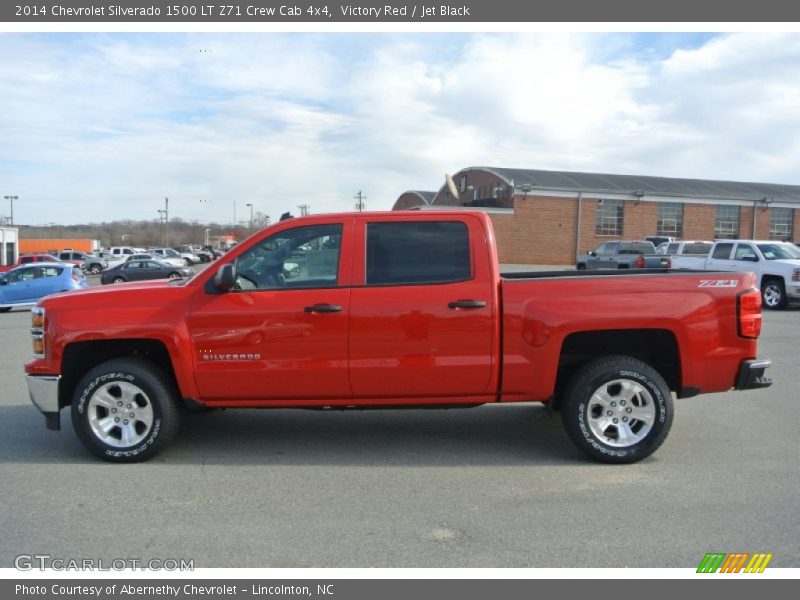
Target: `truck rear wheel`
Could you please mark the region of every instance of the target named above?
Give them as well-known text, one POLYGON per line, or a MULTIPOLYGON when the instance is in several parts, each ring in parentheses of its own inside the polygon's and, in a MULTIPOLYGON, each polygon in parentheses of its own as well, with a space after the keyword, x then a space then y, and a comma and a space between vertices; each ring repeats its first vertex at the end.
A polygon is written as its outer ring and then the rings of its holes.
POLYGON ((669 387, 657 371, 642 361, 628 356, 611 356, 591 361, 578 370, 567 385, 561 405, 562 420, 567 433, 574 443, 591 458, 605 463, 632 463, 651 455, 663 442, 669 431, 673 417, 673 402, 669 387))
POLYGON ((762 303, 766 308, 775 310, 785 308, 787 304, 785 289, 783 281, 778 279, 771 279, 764 282, 762 288, 762 303))
POLYGON ((88 450, 99 457, 112 462, 137 462, 147 460, 159 452, 168 444, 177 431, 179 423, 176 396, 171 384, 165 380, 166 376, 149 362, 134 358, 122 358, 108 361, 97 366, 84 376, 78 384, 74 393, 71 410, 73 426, 78 437, 88 450))

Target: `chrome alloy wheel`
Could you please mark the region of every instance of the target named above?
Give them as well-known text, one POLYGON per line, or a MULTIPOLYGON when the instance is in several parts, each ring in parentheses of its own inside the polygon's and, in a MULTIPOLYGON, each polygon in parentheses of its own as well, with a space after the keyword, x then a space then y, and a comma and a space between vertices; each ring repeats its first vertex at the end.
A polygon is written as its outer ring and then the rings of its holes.
POLYGON ((775 308, 781 303, 782 295, 780 288, 777 283, 771 282, 765 285, 762 295, 764 303, 768 308, 775 308))
POLYGON ((656 416, 656 407, 651 393, 644 387, 635 381, 627 379, 615 379, 604 384, 592 394, 587 407, 587 421, 592 434, 600 441, 610 446, 621 448, 630 447, 644 439, 652 429, 656 416))
POLYGON ((152 402, 140 387, 130 383, 117 381, 102 385, 92 395, 87 405, 90 428, 93 434, 104 443, 115 448, 127 448, 135 446, 144 440, 152 428, 154 417, 152 402))

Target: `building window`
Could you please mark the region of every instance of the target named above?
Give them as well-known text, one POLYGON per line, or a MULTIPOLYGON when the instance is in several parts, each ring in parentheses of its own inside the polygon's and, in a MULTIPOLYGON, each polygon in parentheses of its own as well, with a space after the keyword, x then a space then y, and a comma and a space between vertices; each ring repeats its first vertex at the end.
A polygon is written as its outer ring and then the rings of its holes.
POLYGON ((791 241, 793 238, 793 231, 794 209, 790 208, 772 208, 770 219, 770 239, 774 240, 791 241))
POLYGON ((606 235, 621 236, 623 231, 624 202, 620 200, 599 200, 596 215, 596 235, 606 235))
POLYGON ((715 239, 735 239, 739 237, 740 225, 740 218, 741 210, 739 206, 723 205, 717 205, 716 210, 714 235, 715 239))
POLYGON ((682 237, 683 207, 682 203, 658 203, 657 230, 656 234, 659 236, 665 236, 678 238, 682 237))

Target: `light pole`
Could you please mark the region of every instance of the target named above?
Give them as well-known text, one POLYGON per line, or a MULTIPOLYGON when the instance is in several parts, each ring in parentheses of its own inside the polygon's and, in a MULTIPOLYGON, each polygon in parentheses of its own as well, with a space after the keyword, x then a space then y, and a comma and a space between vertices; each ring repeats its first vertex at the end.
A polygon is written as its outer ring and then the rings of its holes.
MULTIPOLYGON (((157 212, 159 213, 160 222, 163 226, 165 224, 166 220, 166 211, 164 210, 159 209, 157 212)), ((163 239, 164 241, 164 247, 166 247, 166 237, 165 235, 163 239)), ((163 236, 163 231, 162 234, 163 236)))
POLYGON ((165 208, 163 212, 164 214, 164 248, 168 247, 169 227, 169 219, 168 204, 169 202, 168 197, 165 197, 165 208))
POLYGON ((3 198, 10 201, 10 225, 12 226, 14 225, 13 204, 14 200, 18 200, 18 196, 16 195, 7 195, 3 198))
POLYGON ((250 208, 250 212, 249 229, 252 233, 253 227, 253 208, 254 208, 252 203, 247 203, 246 206, 250 208))

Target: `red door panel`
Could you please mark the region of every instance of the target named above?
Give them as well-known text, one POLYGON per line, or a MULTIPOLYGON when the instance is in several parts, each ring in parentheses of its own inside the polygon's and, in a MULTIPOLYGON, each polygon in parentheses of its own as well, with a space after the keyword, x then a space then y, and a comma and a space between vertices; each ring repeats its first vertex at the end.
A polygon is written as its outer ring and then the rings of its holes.
MULTIPOLYGON (((414 256, 392 264, 392 244, 379 245, 371 249, 369 223, 380 223, 380 217, 362 217, 357 224, 354 259, 354 282, 364 283, 352 290, 350 310, 350 378, 355 398, 449 397, 472 396, 493 393, 495 298, 495 290, 489 272, 488 244, 479 221, 468 218, 460 220, 468 225, 468 262, 464 280, 447 283, 436 283, 392 285, 390 277, 381 278, 382 270, 404 274, 413 270, 418 259, 425 262, 426 237, 404 246, 414 256), (385 266, 368 264, 364 255, 371 252, 380 257, 385 266), (372 280, 382 283, 370 284, 370 270, 378 274, 372 280), (474 304, 450 305, 464 299, 474 304)), ((432 221, 430 214, 423 217, 408 217, 410 223, 432 221)), ((427 251, 436 252, 435 238, 429 237, 427 251)), ((460 221, 450 216, 440 219, 447 222, 460 221)))
POLYGON ((347 367, 347 326, 350 290, 346 288, 316 290, 241 291, 201 296, 195 300, 189 322, 195 355, 195 372, 197 386, 202 398, 207 400, 243 399, 340 398, 350 396, 347 367), (333 305, 342 308, 337 312, 306 312, 306 308, 319 304, 333 305))
POLYGON ((235 265, 237 289, 219 293, 212 285, 195 297, 187 320, 193 345, 196 383, 202 400, 254 403, 284 400, 347 399, 351 397, 348 369, 348 335, 353 221, 333 222, 327 217, 290 222, 268 229, 264 236, 247 242, 244 248, 226 261, 235 265))

